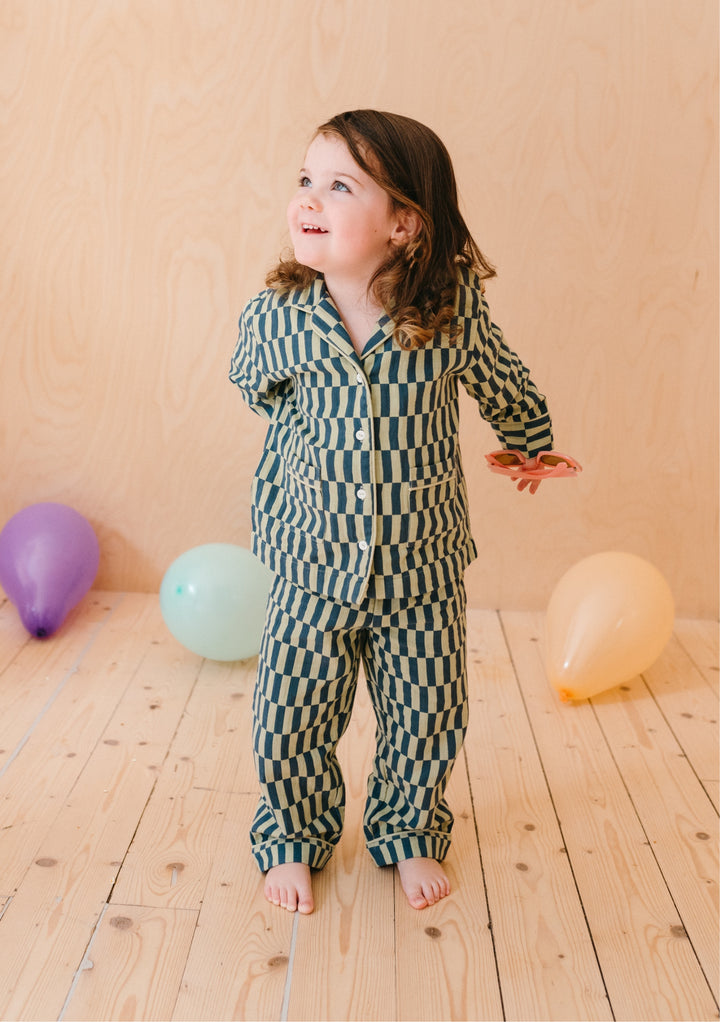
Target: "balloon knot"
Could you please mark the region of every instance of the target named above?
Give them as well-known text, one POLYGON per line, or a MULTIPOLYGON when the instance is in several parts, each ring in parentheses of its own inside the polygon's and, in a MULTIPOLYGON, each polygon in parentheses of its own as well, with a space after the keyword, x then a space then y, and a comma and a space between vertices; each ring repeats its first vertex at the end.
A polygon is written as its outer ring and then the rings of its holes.
POLYGON ((43 627, 38 627, 35 631, 35 636, 39 638, 43 638, 47 637, 49 633, 47 629, 43 627))

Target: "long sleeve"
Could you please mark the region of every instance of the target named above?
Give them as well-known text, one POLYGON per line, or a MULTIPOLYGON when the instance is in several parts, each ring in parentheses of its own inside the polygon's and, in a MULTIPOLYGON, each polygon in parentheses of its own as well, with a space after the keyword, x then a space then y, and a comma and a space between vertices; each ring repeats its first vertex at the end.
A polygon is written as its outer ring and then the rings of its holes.
POLYGON ((239 335, 237 344, 231 359, 229 379, 240 388, 244 399, 251 409, 263 418, 271 420, 278 399, 283 388, 287 386, 287 380, 274 378, 267 364, 266 352, 258 335, 257 327, 263 320, 257 317, 254 310, 254 302, 250 302, 242 313, 239 323, 239 335))
POLYGON ((521 450, 529 457, 553 447, 552 424, 545 399, 531 379, 529 371, 515 352, 508 347, 498 326, 491 322, 486 301, 477 292, 460 297, 472 304, 477 332, 475 357, 469 361, 461 377, 463 384, 470 395, 477 401, 481 415, 493 428, 503 447, 521 450))

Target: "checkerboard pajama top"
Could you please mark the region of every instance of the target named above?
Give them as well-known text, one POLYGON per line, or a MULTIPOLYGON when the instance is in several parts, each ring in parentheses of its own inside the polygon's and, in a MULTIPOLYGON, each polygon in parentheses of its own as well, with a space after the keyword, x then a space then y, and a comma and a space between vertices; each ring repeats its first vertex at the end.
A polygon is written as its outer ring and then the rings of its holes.
POLYGON ((456 340, 440 334, 423 349, 405 351, 393 340, 391 319, 382 317, 360 356, 356 353, 321 277, 304 290, 282 295, 268 288, 251 300, 243 312, 230 375, 252 409, 270 421, 265 446, 252 486, 253 551, 273 572, 314 593, 356 605, 367 596, 383 600, 429 592, 458 579, 477 553, 469 528, 467 496, 458 443, 459 412, 458 387, 464 385, 504 446, 532 455, 552 448, 552 428, 544 397, 538 392, 521 360, 506 346, 500 329, 492 323, 479 279, 469 270, 461 270, 456 302, 456 340))

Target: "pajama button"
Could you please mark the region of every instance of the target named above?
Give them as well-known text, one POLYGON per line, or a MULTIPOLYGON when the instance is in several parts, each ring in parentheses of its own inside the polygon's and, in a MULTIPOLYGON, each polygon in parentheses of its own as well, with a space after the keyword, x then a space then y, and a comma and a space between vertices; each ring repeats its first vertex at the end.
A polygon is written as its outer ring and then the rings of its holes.
POLYGON ((358 545, 361 550, 364 551, 368 549, 368 545, 367 541, 363 540, 361 540, 358 545))
POLYGON ((365 490, 361 488, 357 490, 356 495, 359 500, 363 500, 366 498, 367 494, 365 490))
POLYGON ((355 435, 358 440, 362 441, 364 440, 366 435, 364 430, 360 429, 358 430, 357 430, 355 435))
POLYGON ((357 373, 357 374, 356 378, 358 383, 363 383, 363 376, 361 373, 357 373))

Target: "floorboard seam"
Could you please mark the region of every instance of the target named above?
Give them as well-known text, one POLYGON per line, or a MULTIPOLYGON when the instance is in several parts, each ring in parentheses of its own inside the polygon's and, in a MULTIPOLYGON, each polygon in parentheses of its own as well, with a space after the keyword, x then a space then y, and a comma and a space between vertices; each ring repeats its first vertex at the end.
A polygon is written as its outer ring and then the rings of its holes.
POLYGON ((282 1006, 280 1016, 280 1022, 287 1022, 292 982, 293 969, 299 920, 299 913, 295 911, 293 922, 285 986, 282 1006))

